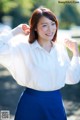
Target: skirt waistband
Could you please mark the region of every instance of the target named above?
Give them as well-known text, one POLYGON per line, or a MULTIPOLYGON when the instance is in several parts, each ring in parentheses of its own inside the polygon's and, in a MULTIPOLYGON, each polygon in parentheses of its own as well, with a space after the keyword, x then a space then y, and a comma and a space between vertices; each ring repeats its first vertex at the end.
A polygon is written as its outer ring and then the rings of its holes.
POLYGON ((39 96, 53 96, 54 95, 55 97, 56 94, 60 94, 60 90, 47 91, 41 91, 30 88, 26 88, 25 91, 27 94, 39 96))

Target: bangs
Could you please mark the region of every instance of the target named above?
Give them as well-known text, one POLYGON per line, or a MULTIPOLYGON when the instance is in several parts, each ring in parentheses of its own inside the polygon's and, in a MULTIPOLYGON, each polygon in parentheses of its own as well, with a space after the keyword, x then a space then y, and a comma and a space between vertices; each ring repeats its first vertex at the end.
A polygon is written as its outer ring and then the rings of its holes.
POLYGON ((54 16, 54 15, 49 12, 44 12, 43 15, 44 16, 49 19, 55 22, 56 22, 54 16))

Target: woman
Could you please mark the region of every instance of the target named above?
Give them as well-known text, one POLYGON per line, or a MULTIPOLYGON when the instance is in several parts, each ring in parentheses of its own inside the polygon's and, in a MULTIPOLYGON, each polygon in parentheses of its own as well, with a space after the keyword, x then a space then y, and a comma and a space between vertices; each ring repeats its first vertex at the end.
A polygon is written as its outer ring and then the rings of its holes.
POLYGON ((55 16, 49 9, 45 8, 37 8, 33 13, 30 20, 30 29, 29 26, 21 25, 12 30, 8 35, 3 35, 4 38, 1 37, 0 46, 0 63, 6 67, 10 71, 12 75, 19 85, 25 86, 27 88, 26 89, 21 96, 18 105, 15 117, 15 120, 67 120, 64 107, 63 105, 62 98, 60 93, 60 89, 66 85, 64 84, 75 84, 79 82, 80 78, 80 71, 79 54, 78 47, 77 43, 66 39, 65 41, 65 45, 72 51, 73 55, 71 62, 66 51, 65 47, 62 45, 58 45, 58 43, 56 42, 58 26, 58 22, 55 16), (29 34, 29 36, 28 37, 23 34, 23 30, 25 34, 29 34), (18 43, 14 43, 19 39, 18 43), (18 33, 19 34, 21 35, 17 37, 18 33))

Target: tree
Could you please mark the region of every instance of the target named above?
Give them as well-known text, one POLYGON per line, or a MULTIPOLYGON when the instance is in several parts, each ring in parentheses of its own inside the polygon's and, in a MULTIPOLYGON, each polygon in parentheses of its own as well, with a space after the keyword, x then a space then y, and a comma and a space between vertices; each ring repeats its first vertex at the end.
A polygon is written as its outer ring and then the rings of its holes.
POLYGON ((6 13, 5 14, 10 12, 14 9, 18 7, 21 13, 21 14, 26 15, 28 15, 30 12, 31 7, 32 9, 32 0, 16 0, 18 1, 14 0, 15 1, 11 0, 0 0, 0 12, 6 13), (28 10, 27 11, 27 12, 24 11, 28 10))
POLYGON ((75 4, 75 6, 73 6, 69 4, 70 5, 65 5, 61 11, 60 16, 60 24, 62 27, 63 28, 69 28, 73 25, 80 25, 80 15, 75 4))
POLYGON ((2 22, 2 17, 5 15, 9 15, 13 16, 13 21, 14 25, 12 26, 15 26, 24 20, 25 21, 27 21, 27 18, 25 17, 30 16, 31 12, 31 10, 33 3, 32 5, 32 0, 13 0, 15 1, 11 0, 0 0, 0 22, 2 22))
POLYGON ((1 19, 3 15, 9 13, 10 10, 16 7, 17 7, 17 5, 14 1, 8 0, 0 0, 0 21, 1 23, 1 19))
POLYGON ((55 13, 59 21, 59 24, 60 28, 68 28, 72 25, 74 24, 79 25, 80 25, 80 9, 79 11, 80 7, 79 9, 80 6, 76 4, 74 5, 69 4, 71 3, 67 4, 61 4, 57 1, 59 0, 46 0, 48 1, 44 0, 0 0, 0 21, 1 23, 1 19, 3 15, 7 15, 8 14, 12 16, 13 16, 14 21, 13 19, 14 26, 15 26, 20 23, 23 22, 28 22, 29 19, 34 9, 39 8, 37 7, 43 6, 49 8, 53 11, 54 15, 55 13))

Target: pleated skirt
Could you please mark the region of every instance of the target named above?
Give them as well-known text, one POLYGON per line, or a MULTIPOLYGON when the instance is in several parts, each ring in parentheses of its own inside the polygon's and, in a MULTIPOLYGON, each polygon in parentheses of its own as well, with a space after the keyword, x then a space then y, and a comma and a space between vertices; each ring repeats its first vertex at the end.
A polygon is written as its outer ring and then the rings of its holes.
POLYGON ((19 101, 16 112, 15 117, 15 119, 13 120, 67 120, 65 110, 63 104, 62 98, 61 95, 60 90, 50 91, 40 91, 29 88, 26 88, 24 92, 22 94, 19 101))

